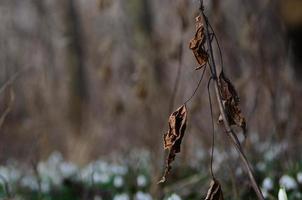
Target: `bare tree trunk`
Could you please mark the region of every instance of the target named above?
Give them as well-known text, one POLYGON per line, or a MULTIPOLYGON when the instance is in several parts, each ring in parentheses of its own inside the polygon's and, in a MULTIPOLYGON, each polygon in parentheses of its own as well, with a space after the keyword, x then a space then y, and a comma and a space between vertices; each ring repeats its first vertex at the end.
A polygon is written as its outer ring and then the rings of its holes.
POLYGON ((69 112, 69 116, 71 123, 75 129, 75 134, 80 134, 83 120, 83 112, 86 100, 87 100, 87 93, 85 75, 84 64, 83 41, 82 39, 81 24, 75 1, 73 0, 69 0, 64 3, 65 5, 64 9, 65 13, 64 19, 65 31, 68 41, 67 50, 67 61, 68 69, 70 76, 70 83, 69 106, 70 104, 69 112))

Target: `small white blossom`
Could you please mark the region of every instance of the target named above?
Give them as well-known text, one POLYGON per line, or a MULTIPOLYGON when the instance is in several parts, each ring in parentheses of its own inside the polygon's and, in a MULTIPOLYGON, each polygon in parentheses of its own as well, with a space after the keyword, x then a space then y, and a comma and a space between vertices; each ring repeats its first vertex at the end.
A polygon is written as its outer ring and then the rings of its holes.
POLYGON ((129 195, 125 193, 121 194, 119 194, 114 196, 113 200, 130 200, 129 195))
POLYGON ((135 200, 152 200, 152 198, 150 194, 139 191, 139 192, 136 193, 134 199, 135 200))
POLYGON ((241 167, 237 167, 239 168, 236 168, 235 173, 238 177, 239 176, 243 174, 243 171, 241 167))
POLYGON ((167 200, 181 200, 181 197, 174 193, 174 195, 173 193, 170 197, 169 196, 167 200))
POLYGON ((64 178, 69 177, 73 175, 77 172, 77 166, 74 164, 70 162, 64 162, 60 164, 59 167, 61 173, 64 178))
POLYGON ((110 168, 112 173, 116 175, 124 175, 128 172, 128 168, 124 166, 114 165, 113 164, 110 168))
POLYGON ((266 168, 266 164, 263 162, 258 162, 256 165, 256 167, 258 170, 263 172, 263 170, 264 172, 266 168))
POLYGON ((19 180, 21 176, 21 174, 20 170, 14 167, 12 168, 10 168, 10 180, 11 182, 15 182, 19 180))
POLYGON ((280 188, 278 194, 278 200, 288 200, 287 196, 286 191, 284 188, 280 188))
POLYGON ((10 176, 9 169, 5 167, 1 166, 0 169, 0 175, 3 176, 1 177, 5 179, 5 181, 9 181, 10 176))
POLYGON ((38 164, 38 171, 39 175, 43 181, 48 181, 50 180, 53 184, 58 185, 60 185, 62 182, 62 177, 60 173, 58 172, 57 165, 54 165, 54 162, 48 163, 50 162, 44 163, 46 162, 41 162, 39 163, 38 164))
POLYGON ((139 175, 137 178, 137 185, 140 187, 145 187, 147 183, 147 178, 143 175, 139 175))
POLYGON ((298 183, 302 184, 302 172, 298 172, 297 175, 297 179, 298 183))
POLYGON ((56 166, 61 162, 63 161, 63 157, 61 153, 57 151, 54 152, 49 156, 48 161, 47 160, 49 166, 56 166))
POLYGON ((82 179, 83 180, 89 182, 91 181, 92 176, 94 172, 93 166, 90 164, 86 166, 80 171, 80 176, 82 179))
POLYGON ((274 185, 273 180, 271 178, 267 177, 263 180, 262 185, 262 187, 267 191, 272 190, 274 185))
POLYGON ((108 183, 110 179, 110 176, 109 175, 105 173, 95 172, 93 175, 93 181, 96 183, 108 183))
POLYGON ((38 190, 39 188, 38 182, 37 179, 33 176, 28 176, 30 175, 26 176, 22 178, 20 183, 23 187, 27 187, 31 189, 32 190, 38 190))
POLYGON ((293 178, 288 175, 284 175, 280 178, 279 183, 281 187, 283 187, 288 190, 295 189, 297 188, 297 184, 294 178, 293 178))
POLYGON ((50 190, 50 183, 45 181, 42 181, 41 184, 41 191, 45 193, 49 192, 50 190))
POLYGON ((99 160, 97 161, 96 161, 94 165, 95 165, 96 170, 103 172, 104 172, 108 173, 110 169, 110 168, 109 164, 103 161, 99 160))
POLYGON ((115 176, 113 181, 113 185, 118 188, 123 186, 124 182, 123 178, 120 176, 115 176))

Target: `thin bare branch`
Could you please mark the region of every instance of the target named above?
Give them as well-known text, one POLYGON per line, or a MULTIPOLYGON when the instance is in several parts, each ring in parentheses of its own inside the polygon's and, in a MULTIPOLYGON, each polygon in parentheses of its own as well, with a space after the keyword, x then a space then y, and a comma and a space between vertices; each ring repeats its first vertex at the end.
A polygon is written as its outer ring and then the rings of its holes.
POLYGON ((21 71, 19 71, 15 73, 0 87, 0 95, 4 90, 5 92, 5 89, 13 83, 19 75, 20 75, 21 71))
POLYGON ((213 158, 215 143, 215 134, 214 125, 213 112, 211 96, 210 89, 210 85, 212 78, 213 77, 211 77, 208 82, 207 88, 209 101, 210 109, 211 118, 212 128, 212 140, 211 151, 210 170, 212 178, 215 179, 213 171, 213 158))
POLYGON ((195 89, 190 97, 186 100, 184 104, 187 104, 195 95, 199 87, 201 82, 202 82, 206 68, 206 66, 205 66, 202 72, 201 76, 195 89))
POLYGON ((219 91, 219 88, 217 76, 217 71, 215 63, 213 51, 212 46, 210 39, 209 23, 207 18, 203 11, 203 9, 200 9, 201 13, 201 15, 204 19, 206 30, 206 34, 208 47, 210 52, 210 60, 209 60, 211 68, 212 68, 211 72, 213 73, 212 75, 214 82, 215 91, 220 112, 222 116, 227 135, 231 140, 232 143, 235 147, 238 152, 243 163, 245 167, 251 182, 252 186, 254 190, 257 195, 258 199, 263 200, 265 200, 264 199, 263 195, 256 181, 251 167, 242 149, 237 137, 231 128, 226 115, 222 101, 221 95, 219 91))
POLYGON ((11 111, 12 107, 15 97, 13 90, 11 90, 10 93, 10 97, 9 102, 7 107, 4 111, 0 118, 0 130, 2 126, 5 120, 5 119, 9 113, 11 111))

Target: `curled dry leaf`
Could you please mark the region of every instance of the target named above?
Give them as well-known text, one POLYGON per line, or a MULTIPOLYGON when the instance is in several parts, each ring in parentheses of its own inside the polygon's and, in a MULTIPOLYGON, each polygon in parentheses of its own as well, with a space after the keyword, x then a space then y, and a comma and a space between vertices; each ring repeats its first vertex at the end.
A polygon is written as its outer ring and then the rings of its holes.
POLYGON ((176 153, 180 153, 182 139, 184 135, 186 127, 187 119, 187 110, 185 105, 183 105, 180 107, 170 115, 169 120, 169 128, 168 132, 164 135, 164 149, 168 149, 169 151, 168 156, 166 160, 166 165, 164 174, 159 183, 162 183, 166 181, 166 178, 169 173, 171 169, 171 163, 174 161, 176 153))
POLYGON ((211 181, 210 187, 209 189, 206 197, 205 200, 224 200, 223 195, 220 183, 215 179, 211 181))
MULTIPOLYGON (((228 121, 231 125, 236 125, 242 128, 245 135, 246 129, 246 122, 244 117, 239 106, 240 99, 235 89, 235 88, 229 79, 225 77, 225 76, 222 71, 219 76, 219 88, 222 100, 224 105, 225 111, 227 115, 228 121)), ((223 117, 219 116, 219 122, 222 122, 222 118, 223 117)))
POLYGON ((195 57, 199 65, 196 69, 196 70, 200 69, 204 66, 205 66, 208 60, 208 54, 205 49, 205 40, 206 42, 205 31, 204 26, 202 21, 202 17, 200 15, 195 18, 196 22, 196 32, 194 38, 190 40, 189 47, 192 50, 195 57))
POLYGON ((224 73, 222 71, 219 76, 219 80, 220 88, 221 95, 223 100, 228 101, 228 100, 233 101, 237 104, 240 102, 240 99, 235 88, 229 79, 225 77, 224 73))

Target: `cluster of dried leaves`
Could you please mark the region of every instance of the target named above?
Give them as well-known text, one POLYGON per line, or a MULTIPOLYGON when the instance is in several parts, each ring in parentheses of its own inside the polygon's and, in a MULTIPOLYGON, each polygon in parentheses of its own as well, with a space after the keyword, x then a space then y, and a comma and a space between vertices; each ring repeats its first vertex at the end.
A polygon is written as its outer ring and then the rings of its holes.
MULTIPOLYGON (((183 105, 180 107, 170 115, 168 122, 169 122, 169 128, 168 132, 164 136, 164 148, 169 150, 168 156, 166 160, 166 165, 164 174, 159 183, 165 182, 168 175, 171 169, 171 163, 174 161, 176 154, 180 152, 180 146, 185 132, 187 120, 187 112, 186 105, 183 105)), ((246 126, 246 122, 244 117, 239 106, 240 99, 233 85, 229 79, 227 79, 222 71, 218 78, 218 86, 220 94, 223 104, 225 112, 227 116, 227 120, 230 125, 236 125, 242 128, 245 134, 246 126)), ((209 55, 205 47, 205 44, 208 38, 206 37, 204 23, 203 18, 200 14, 199 16, 195 18, 196 26, 196 30, 194 38, 190 39, 189 47, 192 51, 199 65, 196 70, 200 69, 206 66, 209 60, 209 55)), ((210 187, 206 196, 205 200, 224 200, 223 195, 220 183, 213 177, 211 182, 210 187)), ((220 114, 219 118, 219 122, 222 122, 222 117, 220 114)))

